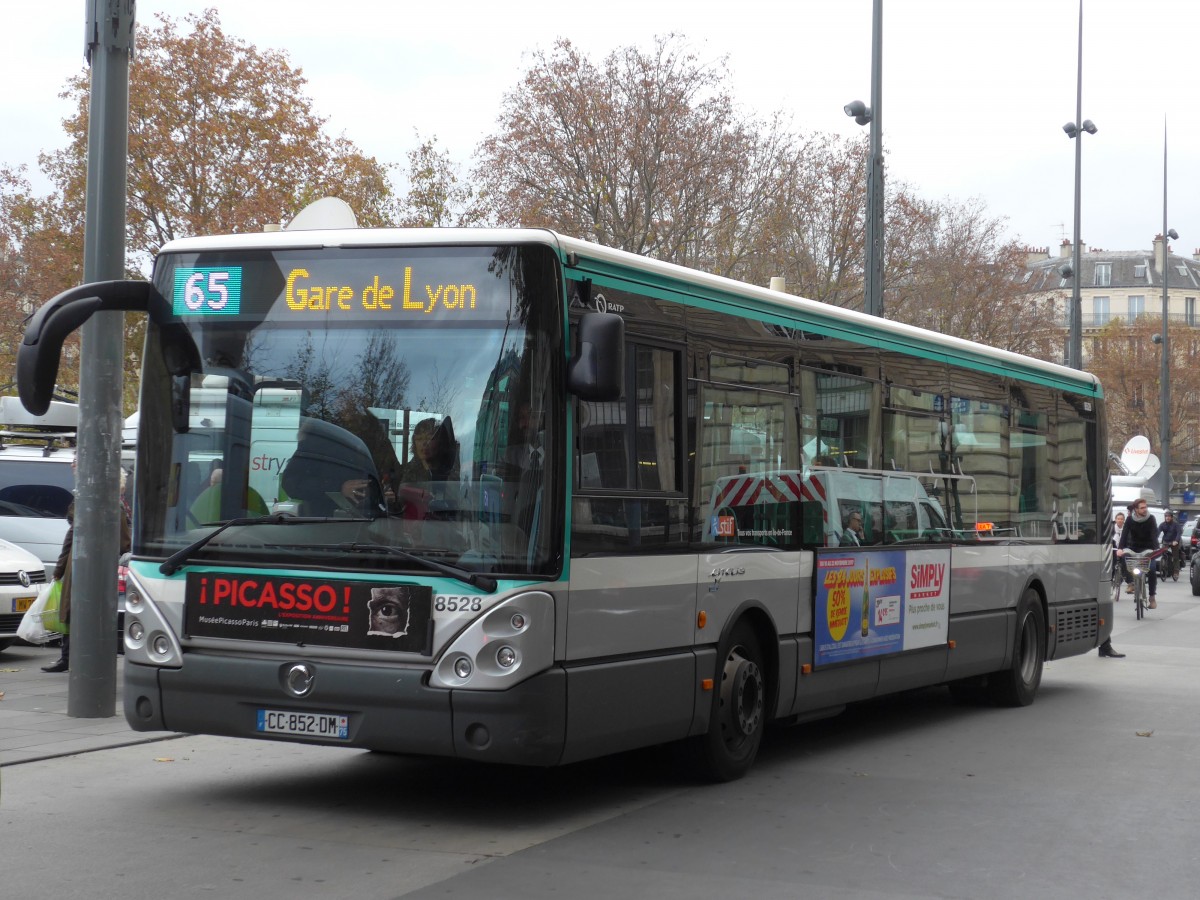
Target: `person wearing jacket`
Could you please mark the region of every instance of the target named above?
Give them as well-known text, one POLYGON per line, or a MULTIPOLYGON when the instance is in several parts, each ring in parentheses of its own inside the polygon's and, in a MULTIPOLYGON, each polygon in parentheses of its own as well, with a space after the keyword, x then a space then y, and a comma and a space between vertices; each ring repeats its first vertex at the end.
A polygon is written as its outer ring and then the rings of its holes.
MULTIPOLYGON (((1130 514, 1125 523, 1118 546, 1117 554, 1123 557, 1127 552, 1140 553, 1150 552, 1158 549, 1158 526, 1154 516, 1150 514, 1146 500, 1138 500, 1130 506, 1130 514)), ((1152 563, 1149 570, 1148 583, 1149 609, 1156 609, 1157 565, 1152 563)))
MULTIPOLYGON (((69 626, 71 606, 72 584, 72 562, 74 502, 72 502, 66 512, 68 527, 52 578, 62 582, 61 588, 59 617, 62 622, 69 626)), ((60 658, 50 665, 42 667, 43 671, 51 673, 67 672, 69 668, 70 634, 66 633, 62 638, 60 658)), ((119 519, 121 532, 120 539, 120 554, 129 552, 131 544, 131 528, 128 515, 123 506, 119 519)), ((121 471, 121 492, 124 493, 125 473, 121 471)))

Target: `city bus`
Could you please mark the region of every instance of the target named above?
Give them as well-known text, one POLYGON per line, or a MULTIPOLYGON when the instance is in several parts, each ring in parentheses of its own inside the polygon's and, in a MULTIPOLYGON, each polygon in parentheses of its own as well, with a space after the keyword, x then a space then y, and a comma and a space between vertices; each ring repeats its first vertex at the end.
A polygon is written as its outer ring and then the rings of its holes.
POLYGON ((97 308, 147 311, 133 541, 125 610, 124 712, 133 729, 213 734, 537 766, 564 764, 650 745, 678 744, 706 778, 729 781, 752 767, 767 725, 806 722, 880 695, 932 685, 1011 707, 1033 702, 1046 662, 1094 650, 1111 632, 1105 409, 1098 379, 1079 371, 541 230, 293 228, 281 232, 177 239, 161 248, 150 282, 111 282, 72 288, 32 317, 18 359, 20 396, 33 411, 50 396, 63 337, 97 308))

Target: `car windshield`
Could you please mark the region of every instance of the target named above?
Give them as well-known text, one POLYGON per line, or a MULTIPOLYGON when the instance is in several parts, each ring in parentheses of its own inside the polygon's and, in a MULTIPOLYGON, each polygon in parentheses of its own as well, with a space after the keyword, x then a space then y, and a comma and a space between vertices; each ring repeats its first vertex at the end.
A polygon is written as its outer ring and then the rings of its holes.
POLYGON ((64 518, 73 497, 74 477, 69 460, 53 461, 39 461, 12 459, 2 459, 0 463, 0 516, 13 516, 47 518, 64 518))
POLYGON ((169 557, 234 518, 248 521, 224 530, 196 551, 200 560, 378 569, 410 568, 417 559, 432 559, 467 571, 554 575, 559 541, 550 511, 562 495, 560 378, 561 305, 556 262, 548 247, 530 246, 302 251, 161 258, 155 277, 160 291, 176 300, 178 323, 148 331, 138 451, 138 508, 135 555, 169 557), (185 374, 171 374, 166 359, 182 342, 199 363, 185 374), (354 544, 400 548, 409 554, 347 552, 354 544), (213 297, 218 304, 240 302, 237 314, 204 312, 213 297), (271 514, 298 516, 303 522, 280 523, 271 514), (201 308, 190 315, 189 298, 201 308))

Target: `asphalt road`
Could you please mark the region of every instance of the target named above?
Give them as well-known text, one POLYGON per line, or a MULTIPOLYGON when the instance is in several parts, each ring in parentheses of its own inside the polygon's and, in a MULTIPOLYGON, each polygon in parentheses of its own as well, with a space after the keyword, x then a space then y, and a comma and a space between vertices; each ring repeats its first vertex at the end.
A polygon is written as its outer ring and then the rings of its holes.
POLYGON ((730 898, 1195 898, 1200 875, 1195 846, 1200 833, 1200 601, 1182 581, 1160 588, 1160 608, 1138 623, 1127 600, 1118 603, 1114 644, 1129 658, 1105 661, 1095 654, 1049 664, 1036 704, 1020 711, 953 704, 946 689, 925 690, 858 707, 835 719, 772 733, 751 776, 732 785, 699 786, 681 777, 670 752, 649 751, 548 771, 405 759, 348 750, 192 736, 4 767, 0 807, 0 892, 14 898, 320 898, 730 898))

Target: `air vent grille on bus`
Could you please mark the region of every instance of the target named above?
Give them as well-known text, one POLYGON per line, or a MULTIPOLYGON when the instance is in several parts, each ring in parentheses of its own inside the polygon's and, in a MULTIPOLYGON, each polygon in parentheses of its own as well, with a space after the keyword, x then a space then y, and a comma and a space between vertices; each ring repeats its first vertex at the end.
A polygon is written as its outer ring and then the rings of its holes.
POLYGON ((1055 607, 1055 651, 1051 658, 1062 656, 1062 651, 1073 645, 1095 646, 1099 627, 1098 608, 1094 603, 1055 607))

